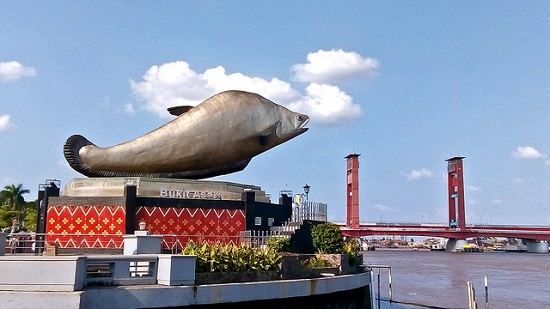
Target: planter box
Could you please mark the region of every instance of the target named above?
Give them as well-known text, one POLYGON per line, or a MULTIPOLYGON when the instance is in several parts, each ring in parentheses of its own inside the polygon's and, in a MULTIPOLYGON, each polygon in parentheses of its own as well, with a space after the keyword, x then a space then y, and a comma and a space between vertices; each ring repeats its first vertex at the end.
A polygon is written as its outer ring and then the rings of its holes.
POLYGON ((314 278, 322 277, 326 273, 336 275, 341 275, 354 273, 358 269, 349 266, 349 256, 346 254, 294 254, 290 255, 284 255, 282 258, 282 279, 291 279, 314 278), (329 262, 330 266, 329 267, 315 268, 311 268, 303 267, 302 265, 304 261, 311 258, 316 258, 323 259, 329 262))
POLYGON ((249 282, 266 281, 277 280, 281 279, 281 274, 277 271, 248 271, 244 272, 223 272, 201 273, 195 273, 195 285, 210 284, 235 283, 249 282))

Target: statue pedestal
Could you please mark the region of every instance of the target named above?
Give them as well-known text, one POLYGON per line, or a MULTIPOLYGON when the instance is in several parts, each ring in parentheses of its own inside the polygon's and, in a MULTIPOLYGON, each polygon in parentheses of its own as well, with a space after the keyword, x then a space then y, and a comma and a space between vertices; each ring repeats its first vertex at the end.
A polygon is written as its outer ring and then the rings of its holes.
POLYGON ((123 254, 126 255, 151 254, 159 254, 162 252, 161 248, 161 244, 163 237, 160 235, 150 235, 148 231, 136 231, 134 235, 123 235, 124 243, 124 247, 123 254))

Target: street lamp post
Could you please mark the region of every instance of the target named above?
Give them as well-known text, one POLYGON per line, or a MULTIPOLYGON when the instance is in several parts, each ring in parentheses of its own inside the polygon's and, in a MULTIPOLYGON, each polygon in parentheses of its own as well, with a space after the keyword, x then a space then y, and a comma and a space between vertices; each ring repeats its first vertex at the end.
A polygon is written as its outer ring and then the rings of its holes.
POLYGON ((310 191, 310 187, 306 182, 306 184, 303 188, 306 195, 306 204, 308 201, 308 195, 310 191))
POLYGON ((305 195, 306 195, 306 199, 303 210, 304 210, 305 218, 311 219, 312 214, 309 205, 309 200, 308 195, 310 191, 310 186, 306 183, 307 184, 303 187, 305 195))

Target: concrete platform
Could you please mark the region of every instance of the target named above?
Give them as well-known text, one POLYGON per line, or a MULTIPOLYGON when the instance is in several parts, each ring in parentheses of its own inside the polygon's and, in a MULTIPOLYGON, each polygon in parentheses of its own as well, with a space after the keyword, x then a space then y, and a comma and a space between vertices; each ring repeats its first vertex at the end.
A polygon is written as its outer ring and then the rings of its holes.
POLYGON ((233 283, 229 284, 178 286, 144 285, 128 286, 86 288, 82 291, 66 292, 0 291, 0 303, 9 304, 9 308, 73 308, 102 309, 107 308, 118 309, 182 307, 200 305, 217 306, 227 304, 236 304, 244 302, 276 308, 273 304, 284 301, 286 308, 300 308, 327 307, 329 301, 339 305, 346 304, 347 308, 371 308, 370 289, 370 276, 368 272, 360 274, 337 276, 324 278, 312 279, 283 280, 248 283, 233 283), (353 293, 353 298, 348 294, 353 293))
POLYGON ((246 190, 254 191, 257 202, 269 203, 269 197, 258 186, 219 181, 178 179, 135 177, 108 177, 104 178, 76 178, 71 180, 61 192, 61 196, 80 197, 123 197, 125 185, 135 185, 137 188, 137 197, 158 197, 192 199, 242 200, 242 193, 246 190))

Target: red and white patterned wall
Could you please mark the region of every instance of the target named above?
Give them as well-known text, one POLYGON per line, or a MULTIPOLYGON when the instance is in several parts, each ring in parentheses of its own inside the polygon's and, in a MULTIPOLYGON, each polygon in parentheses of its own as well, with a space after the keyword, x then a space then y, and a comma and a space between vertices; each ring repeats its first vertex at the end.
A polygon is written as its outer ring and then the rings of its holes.
MULTIPOLYGON (((172 241, 185 244, 190 240, 197 242, 204 240, 209 241, 218 241, 226 243, 237 243, 240 233, 246 229, 246 216, 244 210, 226 209, 217 209, 162 207, 139 207, 136 212, 136 225, 140 222, 146 222, 146 230, 148 230, 153 234, 171 235, 176 238, 172 241)), ((165 236, 165 241, 169 243, 166 246, 170 247, 171 240, 165 236)))
MULTIPOLYGON (((237 243, 241 232, 246 229, 246 215, 243 209, 216 209, 164 207, 147 206, 137 208, 135 216, 135 230, 139 229, 138 224, 143 221, 151 234, 164 235, 163 247, 167 249, 181 248, 190 240, 197 242, 204 241, 230 243, 237 243)), ((95 205, 61 206, 52 205, 48 207, 46 229, 46 243, 55 244, 61 248, 123 248, 123 243, 122 235, 126 234, 126 210, 124 206, 95 205)))
POLYGON ((122 235, 125 234, 125 225, 126 211, 124 206, 111 206, 83 205, 81 206, 48 206, 46 229, 46 242, 57 244, 60 248, 73 247, 98 248, 122 248, 122 235))

